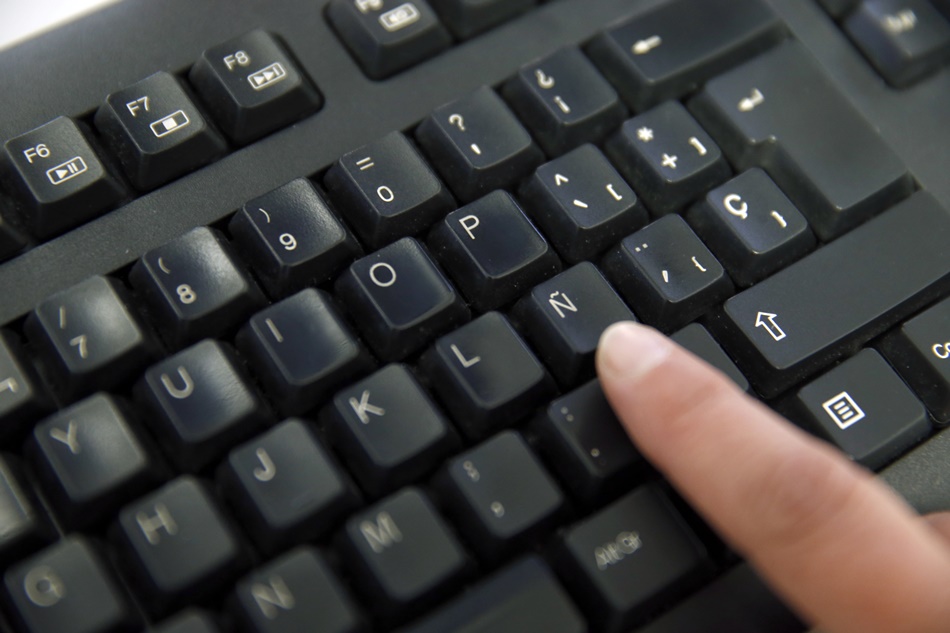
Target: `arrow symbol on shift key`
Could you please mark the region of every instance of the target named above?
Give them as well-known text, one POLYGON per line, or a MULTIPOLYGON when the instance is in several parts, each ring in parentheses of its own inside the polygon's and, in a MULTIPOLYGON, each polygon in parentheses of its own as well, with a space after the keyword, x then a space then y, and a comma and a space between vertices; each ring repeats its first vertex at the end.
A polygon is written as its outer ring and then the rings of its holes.
POLYGON ((755 328, 763 327, 776 342, 784 339, 787 335, 780 326, 776 322, 777 315, 773 313, 762 312, 758 312, 755 324, 755 328))

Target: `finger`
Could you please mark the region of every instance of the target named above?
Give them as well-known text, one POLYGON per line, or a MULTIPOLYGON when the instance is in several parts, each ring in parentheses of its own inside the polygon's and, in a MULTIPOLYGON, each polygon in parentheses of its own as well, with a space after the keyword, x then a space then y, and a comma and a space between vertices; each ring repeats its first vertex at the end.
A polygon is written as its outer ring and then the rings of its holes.
POLYGON ((950 618, 950 556, 944 542, 891 491, 822 442, 801 431, 738 390, 731 381, 654 331, 632 323, 613 326, 602 337, 597 363, 604 391, 639 448, 716 528, 761 571, 795 608, 829 631, 844 633, 898 631, 945 631, 950 618))
POLYGON ((923 518, 930 528, 937 532, 943 538, 950 544, 950 512, 939 512, 924 516, 923 518))

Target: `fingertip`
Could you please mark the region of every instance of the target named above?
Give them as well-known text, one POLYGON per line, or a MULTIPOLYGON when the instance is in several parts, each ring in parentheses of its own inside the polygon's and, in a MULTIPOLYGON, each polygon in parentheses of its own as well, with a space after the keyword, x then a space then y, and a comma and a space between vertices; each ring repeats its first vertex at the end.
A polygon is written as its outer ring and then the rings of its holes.
POLYGON ((635 382, 663 363, 673 351, 673 345, 670 340, 652 328, 630 321, 613 324, 607 328, 600 338, 597 355, 597 369, 602 379, 612 381, 635 382))

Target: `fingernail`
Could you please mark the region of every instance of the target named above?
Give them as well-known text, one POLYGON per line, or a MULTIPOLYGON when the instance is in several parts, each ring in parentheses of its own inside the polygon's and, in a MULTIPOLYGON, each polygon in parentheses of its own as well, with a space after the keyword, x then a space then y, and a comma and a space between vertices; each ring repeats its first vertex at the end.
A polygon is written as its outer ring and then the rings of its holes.
POLYGON ((624 322, 610 326, 603 334, 600 340, 598 350, 598 367, 601 373, 607 372, 614 378, 628 381, 639 379, 663 362, 670 354, 672 347, 664 336, 652 329, 632 322, 624 322))

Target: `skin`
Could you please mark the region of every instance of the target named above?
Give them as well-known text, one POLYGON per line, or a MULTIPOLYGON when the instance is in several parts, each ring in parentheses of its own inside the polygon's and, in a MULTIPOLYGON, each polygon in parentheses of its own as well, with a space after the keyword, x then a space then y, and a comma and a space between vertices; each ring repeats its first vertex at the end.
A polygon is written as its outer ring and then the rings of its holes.
POLYGON ((741 391, 728 378, 654 330, 634 323, 612 325, 602 336, 596 363, 605 394, 638 448, 729 543, 738 550, 800 615, 827 633, 945 633, 950 627, 950 512, 921 517, 890 489, 829 445, 805 433, 741 391))

